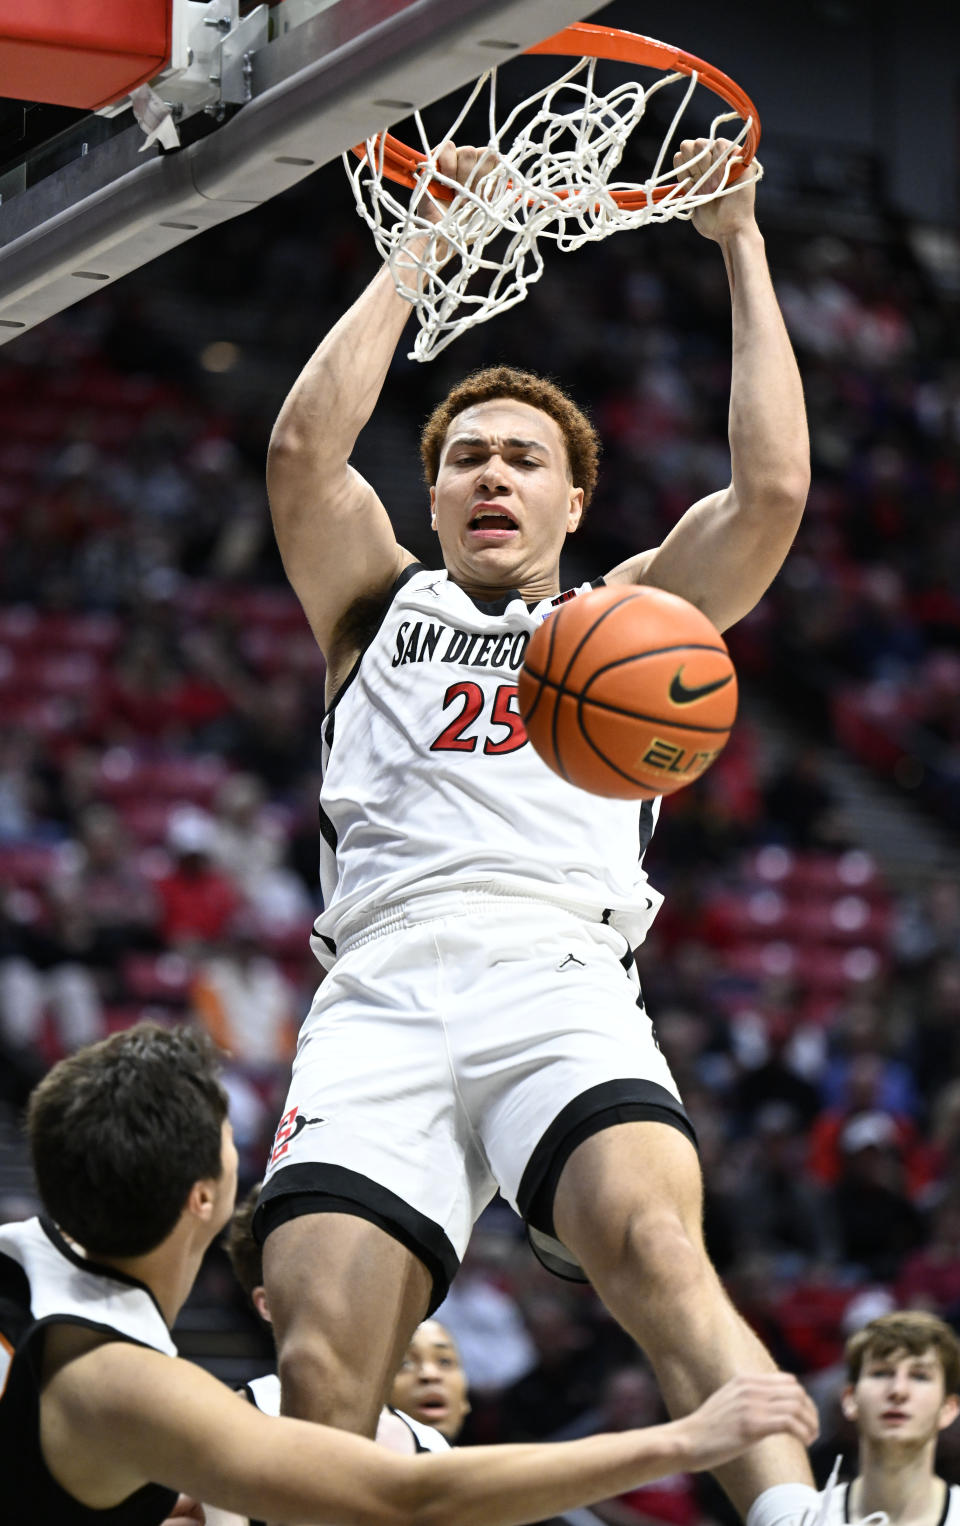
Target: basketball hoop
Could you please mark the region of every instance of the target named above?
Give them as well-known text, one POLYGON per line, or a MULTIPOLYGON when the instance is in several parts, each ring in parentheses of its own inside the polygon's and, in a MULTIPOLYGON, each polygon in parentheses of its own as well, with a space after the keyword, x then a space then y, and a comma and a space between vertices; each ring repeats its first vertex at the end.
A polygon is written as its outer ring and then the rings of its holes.
POLYGON ((544 271, 539 241, 549 239, 566 253, 617 231, 692 216, 697 207, 761 177, 755 156, 761 128, 753 103, 733 81, 706 62, 660 41, 608 27, 578 22, 527 50, 530 55, 571 55, 578 60, 560 78, 526 98, 497 125, 497 68, 483 74, 438 146, 430 145, 420 111, 414 117, 423 148, 413 148, 385 132, 343 156, 360 214, 367 223, 399 291, 416 309, 420 329, 410 358, 429 360, 465 330, 519 303, 544 271), (684 79, 681 97, 643 181, 614 179, 629 138, 655 93, 684 79), (440 172, 437 157, 484 93, 488 92, 489 141, 474 176, 464 186, 440 172), (679 122, 700 83, 728 108, 713 118, 708 133, 679 133, 679 122), (595 80, 599 60, 646 66, 660 75, 646 87, 634 79, 601 93, 595 80), (682 136, 705 137, 706 145, 688 164, 692 179, 679 183, 667 156, 682 136), (717 154, 717 129, 736 119, 741 125, 717 154), (428 196, 441 217, 434 223, 417 209, 428 196), (476 275, 486 276, 486 290, 471 291, 468 284, 476 275), (392 191, 391 183, 409 188, 413 194, 404 202, 392 191))

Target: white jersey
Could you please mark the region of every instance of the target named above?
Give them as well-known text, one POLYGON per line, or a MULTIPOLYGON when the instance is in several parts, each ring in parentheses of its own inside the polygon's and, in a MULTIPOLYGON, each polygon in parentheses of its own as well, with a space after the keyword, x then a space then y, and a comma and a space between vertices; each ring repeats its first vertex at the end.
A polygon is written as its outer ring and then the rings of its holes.
MULTIPOLYGON (((821 1504, 827 1499, 827 1508, 821 1526, 855 1526, 856 1518, 850 1514, 849 1501, 851 1482, 838 1484, 832 1491, 822 1490, 819 1496, 821 1504)), ((960 1487, 952 1485, 948 1487, 945 1504, 938 1526, 960 1526, 960 1487)))
MULTIPOLYGON (((271 1373, 249 1381, 243 1388, 250 1400, 261 1412, 277 1418, 281 1412, 281 1398, 280 1381, 278 1375, 271 1373)), ((394 1409, 384 1409, 383 1414, 392 1414, 399 1418, 411 1432, 419 1451, 444 1451, 449 1449, 449 1442, 437 1429, 416 1420, 405 1412, 394 1409)))
POLYGON ((384 906, 437 890, 465 889, 544 900, 612 922, 634 948, 641 942, 663 899, 648 883, 641 863, 660 804, 602 798, 570 785, 541 761, 528 741, 517 709, 516 680, 530 635, 564 601, 590 589, 589 583, 529 608, 514 590, 492 603, 476 602, 444 572, 428 571, 414 563, 399 579, 385 613, 323 721, 321 813, 321 879, 325 911, 317 919, 312 946, 320 962, 329 967, 343 938, 384 906))
POLYGON ((89 1328, 112 1332, 128 1340, 151 1347, 170 1356, 177 1356, 177 1349, 154 1296, 142 1282, 91 1261, 65 1239, 51 1221, 37 1217, 0 1226, 0 1255, 20 1264, 29 1283, 31 1316, 34 1322, 51 1321, 80 1324, 89 1328))

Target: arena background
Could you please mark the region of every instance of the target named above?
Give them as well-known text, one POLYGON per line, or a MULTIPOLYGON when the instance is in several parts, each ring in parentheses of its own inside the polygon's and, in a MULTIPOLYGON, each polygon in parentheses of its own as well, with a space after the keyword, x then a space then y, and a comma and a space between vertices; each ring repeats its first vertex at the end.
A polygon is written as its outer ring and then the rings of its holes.
MULTIPOLYGON (((709 1243, 733 1297, 784 1366, 807 1378, 825 1419, 817 1466, 851 1443, 835 1408, 844 1333, 893 1302, 934 1309, 960 1328, 960 262, 960 22, 954 3, 823 0, 800 8, 653 0, 611 5, 592 16, 673 41, 725 68, 755 98, 764 127, 759 217, 805 383, 813 443, 814 487, 796 546, 769 596, 729 637, 745 696, 733 742, 710 774, 667 804, 646 863, 668 900, 639 959, 648 1002, 703 1144, 709 1243)), ((247 1185, 257 1177, 279 1109, 293 1038, 318 976, 305 939, 317 901, 317 801, 322 665, 273 548, 262 479, 266 441, 282 397, 313 347, 377 267, 338 163, 265 206, 190 243, 3 347, 0 369, 0 1216, 21 1218, 34 1207, 19 1118, 30 1084, 65 1049, 145 1016, 205 1022, 233 1054, 227 1074, 247 1185)), ((468 335, 426 368, 399 357, 355 459, 393 512, 402 542, 434 560, 415 442, 421 419, 454 378, 476 365, 501 360, 555 375, 592 414, 606 442, 599 492, 564 564, 568 584, 659 540, 688 502, 728 479, 729 300, 719 252, 685 224, 620 236, 573 256, 555 256, 523 307, 468 335)), ((655 1418, 659 1401, 640 1356, 585 1290, 551 1280, 528 1255, 511 1212, 497 1204, 487 1213, 444 1313, 462 1343, 475 1399, 465 1441, 572 1435, 655 1418)), ((182 1350, 232 1382, 269 1367, 270 1348, 215 1250, 175 1332, 182 1350)), ((725 1506, 710 1484, 677 1481, 610 1507, 608 1521, 723 1519, 725 1506)), ((943 1471, 960 1480, 960 1446, 951 1431, 942 1442, 943 1471)))

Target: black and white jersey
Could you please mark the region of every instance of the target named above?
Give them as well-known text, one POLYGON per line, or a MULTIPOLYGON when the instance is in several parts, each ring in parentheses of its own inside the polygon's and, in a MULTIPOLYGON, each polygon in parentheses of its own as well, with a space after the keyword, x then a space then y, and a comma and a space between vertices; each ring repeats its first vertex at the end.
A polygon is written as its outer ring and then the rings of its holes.
MULTIPOLYGON (((858 1518, 850 1513, 850 1502, 851 1482, 837 1484, 831 1491, 825 1490, 820 1492, 821 1508, 826 1504, 826 1512, 823 1516, 822 1526, 855 1526, 858 1518)), ((943 1510, 937 1526, 960 1526, 960 1486, 950 1485, 947 1490, 943 1510)))
MULTIPOLYGON (((241 1389, 250 1402, 267 1415, 279 1416, 281 1397, 279 1376, 272 1373, 248 1381, 241 1389)), ((449 1450, 449 1443, 437 1429, 416 1420, 404 1412, 389 1406, 389 1412, 397 1417, 412 1432, 416 1452, 449 1450)))
POLYGON ((93 1510, 78 1502, 59 1485, 47 1468, 40 1444, 40 1379, 45 1331, 52 1325, 68 1323, 103 1332, 109 1338, 134 1342, 175 1357, 177 1353, 168 1328, 149 1288, 136 1280, 87 1260, 66 1241, 50 1221, 36 1218, 0 1227, 0 1472, 4 1480, 4 1502, 11 1521, 36 1522, 48 1526, 156 1526, 170 1514, 177 1492, 150 1483, 110 1510, 93 1510))
POLYGON ((516 679, 530 635, 565 601, 589 590, 589 583, 529 608, 515 591, 490 604, 475 601, 444 572, 428 571, 415 563, 400 576, 380 622, 323 720, 321 880, 325 910, 316 922, 313 946, 319 960, 329 967, 340 941, 382 907, 436 890, 466 889, 538 899, 604 918, 623 932, 631 948, 640 944, 663 898, 648 883, 641 861, 655 824, 659 803, 605 799, 568 784, 539 758, 528 741, 517 707, 516 679))

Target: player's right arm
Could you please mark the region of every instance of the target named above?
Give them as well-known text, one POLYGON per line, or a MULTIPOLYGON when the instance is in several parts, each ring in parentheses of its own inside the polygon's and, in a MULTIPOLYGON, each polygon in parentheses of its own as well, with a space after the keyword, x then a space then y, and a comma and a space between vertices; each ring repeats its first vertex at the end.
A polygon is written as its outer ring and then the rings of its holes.
MULTIPOLYGON (((324 339, 288 394, 272 431, 267 463, 267 485, 274 528, 285 569, 330 668, 349 666, 354 655, 342 627, 343 618, 358 599, 386 595, 396 578, 415 558, 397 543, 388 514, 373 488, 348 464, 358 436, 372 414, 411 308, 397 292, 389 269, 385 266, 324 339)), ((479 149, 449 144, 440 151, 437 164, 444 174, 462 183, 482 172, 487 160, 479 149)), ((430 222, 440 214, 426 193, 418 208, 430 222)), ((421 255, 426 245, 414 238, 408 248, 413 255, 421 255)))
POLYGON ((141 1347, 110 1341, 61 1368, 44 1397, 44 1440, 48 1463, 63 1486, 92 1506, 104 1508, 150 1479, 232 1511, 265 1519, 355 1526, 514 1526, 632 1489, 667 1473, 715 1466, 774 1432, 788 1432, 807 1444, 816 1436, 816 1411, 796 1380, 784 1374, 735 1379, 692 1415, 660 1427, 563 1443, 471 1448, 404 1458, 363 1438, 307 1422, 264 1416, 201 1369, 141 1347), (79 1495, 76 1468, 87 1481, 79 1495))
POLYGON ((398 545, 388 514, 374 490, 349 463, 358 435, 372 414, 411 307, 398 294, 385 266, 328 334, 304 368, 284 402, 272 432, 267 461, 267 485, 273 523, 284 566, 318 642, 330 660, 342 618, 359 597, 385 594, 412 556, 398 545))

